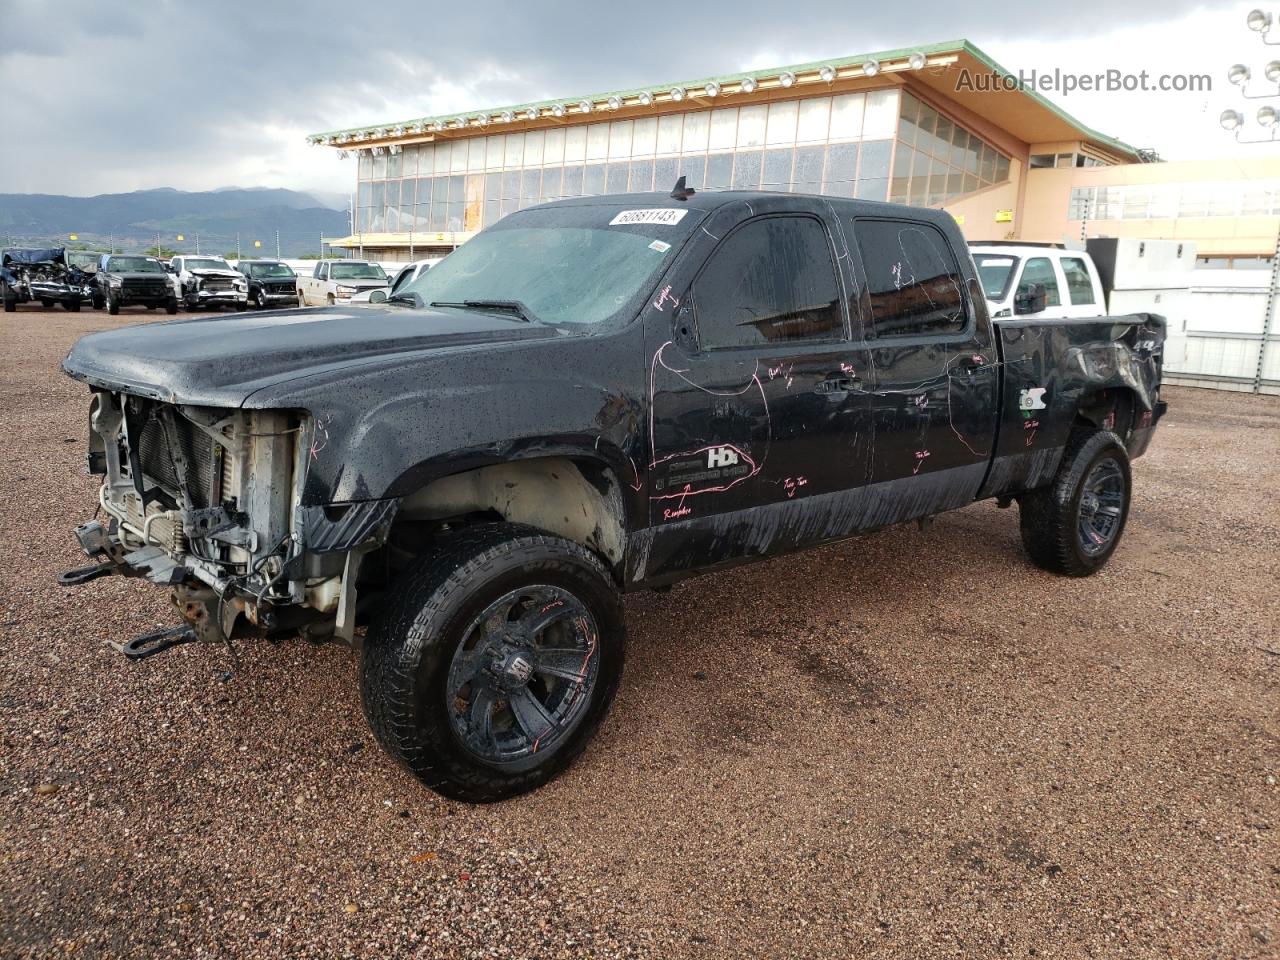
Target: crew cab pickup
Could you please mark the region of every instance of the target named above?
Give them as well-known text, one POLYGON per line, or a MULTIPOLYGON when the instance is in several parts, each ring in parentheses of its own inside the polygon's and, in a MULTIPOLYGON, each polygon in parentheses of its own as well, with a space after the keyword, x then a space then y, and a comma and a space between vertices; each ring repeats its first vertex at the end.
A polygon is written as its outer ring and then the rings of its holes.
POLYGON ((106 308, 109 314, 117 315, 122 307, 141 305, 151 309, 164 308, 168 314, 176 314, 178 307, 177 296, 167 268, 158 258, 140 255, 104 254, 100 257, 91 303, 95 309, 106 308))
POLYGON ((363 291, 388 287, 388 279, 382 267, 375 263, 359 260, 321 260, 316 263, 312 276, 299 276, 297 282, 299 305, 333 305, 349 301, 351 297, 363 291))
POLYGON ((957 509, 983 499, 1019 503, 1022 540, 1034 564, 1067 576, 1092 574, 1114 554, 1129 516, 1132 459, 1145 451, 1166 405, 1159 399, 1164 322, 1154 314, 1045 322, 990 318, 977 272, 953 219, 941 211, 855 200, 751 192, 696 194, 679 184, 674 192, 571 199, 518 211, 482 232, 380 306, 283 311, 117 329, 80 339, 63 368, 91 388, 89 469, 103 478, 97 505, 106 516, 75 532, 93 565, 62 575, 68 585, 119 572, 168 586, 182 623, 122 645, 135 658, 177 642, 296 632, 350 641, 361 650, 360 683, 368 721, 385 748, 430 787, 455 798, 490 801, 536 787, 569 764, 599 725, 620 681, 625 639, 620 595, 957 509))

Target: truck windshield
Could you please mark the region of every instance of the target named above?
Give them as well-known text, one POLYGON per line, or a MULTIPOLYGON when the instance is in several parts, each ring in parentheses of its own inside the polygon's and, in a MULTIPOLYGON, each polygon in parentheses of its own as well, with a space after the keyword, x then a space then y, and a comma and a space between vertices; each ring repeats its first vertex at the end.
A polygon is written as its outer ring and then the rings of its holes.
POLYGON ((367 279, 386 280, 386 275, 382 268, 375 264, 351 263, 333 263, 330 268, 330 278, 336 280, 367 279))
POLYGON ((248 275, 255 278, 264 278, 279 277, 286 278, 294 276, 294 272, 288 265, 281 263, 257 263, 248 265, 248 275))
POLYGON ((516 303, 527 309, 532 319, 555 326, 594 328, 612 319, 632 316, 660 273, 703 218, 702 210, 686 208, 625 209, 624 203, 557 205, 514 213, 473 238, 398 292, 398 299, 414 299, 418 306, 437 304, 463 305, 472 300, 475 309, 485 309, 485 304, 516 303))
POLYGON ((184 262, 185 267, 189 270, 198 269, 212 269, 231 270, 230 266, 225 260, 214 258, 187 258, 184 262))
POLYGON ((990 300, 997 302, 1003 300, 1015 271, 1019 259, 1006 255, 983 253, 975 253, 973 257, 986 297, 990 300))
POLYGON ((109 261, 109 269, 113 271, 140 273, 165 273, 164 268, 159 261, 152 258, 128 256, 124 257, 112 257, 109 261))

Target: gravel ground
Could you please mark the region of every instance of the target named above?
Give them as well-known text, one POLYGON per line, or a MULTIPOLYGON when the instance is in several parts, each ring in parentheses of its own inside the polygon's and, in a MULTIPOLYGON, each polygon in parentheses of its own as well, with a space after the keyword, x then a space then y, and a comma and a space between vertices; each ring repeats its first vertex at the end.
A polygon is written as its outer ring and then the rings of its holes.
POLYGON ((442 801, 392 764, 371 740, 360 711, 354 658, 341 647, 243 645, 232 678, 226 649, 186 646, 134 665, 104 645, 171 622, 159 588, 113 577, 72 591, 54 585, 58 571, 82 563, 69 532, 93 512, 95 482, 84 473, 87 392, 56 369, 74 337, 149 316, 25 311, 2 318, 0 537, 8 548, 1 589, 0 954, 13 956, 568 957, 1280 957, 1280 548, 1280 399, 1170 388, 1171 411, 1137 473, 1127 540, 1101 575, 1077 582, 1034 570, 1020 552, 1016 515, 985 503, 941 518, 924 533, 910 526, 627 600, 631 640, 625 682, 600 735, 572 771, 530 797, 478 808, 442 801))

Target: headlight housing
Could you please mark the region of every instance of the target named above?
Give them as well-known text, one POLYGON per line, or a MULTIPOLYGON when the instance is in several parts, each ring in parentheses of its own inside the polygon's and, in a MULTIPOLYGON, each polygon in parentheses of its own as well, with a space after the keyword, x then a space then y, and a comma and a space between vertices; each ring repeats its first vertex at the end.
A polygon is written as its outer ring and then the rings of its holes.
POLYGON ((336 294, 352 295, 357 292, 356 288, 351 286, 340 285, 335 288, 336 294))

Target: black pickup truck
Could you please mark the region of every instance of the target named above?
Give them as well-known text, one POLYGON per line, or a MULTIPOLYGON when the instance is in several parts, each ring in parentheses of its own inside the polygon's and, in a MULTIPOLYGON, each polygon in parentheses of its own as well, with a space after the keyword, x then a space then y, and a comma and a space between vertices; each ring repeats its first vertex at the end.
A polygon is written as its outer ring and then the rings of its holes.
MULTIPOLYGON (((950 216, 930 209, 787 194, 675 192, 563 200, 506 216, 379 307, 314 309, 147 325, 85 336, 64 361, 65 372, 91 386, 89 470, 100 475, 104 518, 76 530, 93 565, 62 575, 68 585, 119 572, 170 586, 182 624, 120 645, 136 658, 180 642, 290 633, 351 642, 361 650, 360 680, 367 717, 383 746, 433 789, 460 799, 491 801, 535 787, 566 766, 595 732, 618 686, 625 652, 621 594, 931 516, 988 498, 1019 503, 1023 541, 1034 563, 1067 576, 1095 572, 1117 549, 1130 505, 1130 460, 1144 452, 1165 406, 1159 395, 1164 320, 1150 315, 1044 322, 992 321, 964 241, 950 216)), ((1018 311, 1040 309, 1033 289, 1018 311)))

